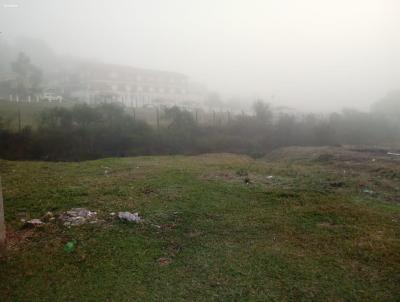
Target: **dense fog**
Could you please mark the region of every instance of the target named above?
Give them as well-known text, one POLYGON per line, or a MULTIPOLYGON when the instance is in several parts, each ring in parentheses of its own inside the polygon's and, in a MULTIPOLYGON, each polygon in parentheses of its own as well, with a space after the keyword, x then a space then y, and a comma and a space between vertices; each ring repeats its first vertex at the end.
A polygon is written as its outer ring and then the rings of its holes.
POLYGON ((250 105, 257 98, 277 106, 287 106, 303 111, 327 112, 345 107, 368 110, 373 103, 400 88, 400 2, 396 0, 305 0, 301 1, 287 0, 274 1, 258 0, 205 0, 201 1, 187 0, 106 1, 0 0, 0 71, 5 73, 11 61, 15 60, 19 51, 23 50, 35 65, 44 70, 50 69, 57 62, 74 58, 99 62, 183 73, 202 85, 209 91, 218 93, 225 102, 246 102, 250 105))

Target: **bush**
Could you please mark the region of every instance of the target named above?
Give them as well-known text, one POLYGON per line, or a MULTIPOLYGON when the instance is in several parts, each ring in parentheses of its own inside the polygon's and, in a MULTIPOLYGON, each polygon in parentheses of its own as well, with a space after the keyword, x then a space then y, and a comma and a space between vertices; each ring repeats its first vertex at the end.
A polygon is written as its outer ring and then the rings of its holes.
POLYGON ((279 147, 295 145, 312 146, 346 144, 376 144, 388 142, 400 142, 400 125, 389 121, 383 116, 375 113, 363 113, 348 109, 339 114, 333 114, 327 118, 310 115, 299 117, 288 115, 282 115, 274 119, 268 107, 259 102, 255 106, 256 114, 252 116, 241 116, 233 119, 227 124, 218 126, 199 126, 190 112, 175 107, 166 109, 162 118, 165 125, 156 130, 143 122, 134 120, 120 105, 104 104, 99 106, 77 105, 71 108, 54 108, 44 110, 38 120, 38 129, 25 128, 19 132, 8 131, 0 118, 0 157, 10 159, 75 160, 82 160, 113 156, 127 156, 153 154, 192 154, 210 152, 222 152, 243 153, 259 157, 269 150, 279 147))

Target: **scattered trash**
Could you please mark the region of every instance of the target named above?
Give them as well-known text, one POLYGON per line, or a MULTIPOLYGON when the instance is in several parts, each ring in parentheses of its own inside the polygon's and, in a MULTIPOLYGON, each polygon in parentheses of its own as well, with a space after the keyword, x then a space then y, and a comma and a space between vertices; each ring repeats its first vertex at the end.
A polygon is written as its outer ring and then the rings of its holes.
POLYGON ((39 219, 35 218, 36 219, 32 219, 27 221, 25 219, 21 219, 21 221, 24 225, 23 226, 25 227, 32 228, 44 225, 44 222, 39 219))
POLYGON ((67 211, 67 215, 68 214, 72 216, 79 216, 87 218, 89 218, 93 217, 97 215, 97 213, 86 209, 84 208, 74 208, 69 211, 67 211))
POLYGON ((39 219, 31 219, 33 220, 29 220, 28 223, 33 224, 43 224, 43 222, 39 219))
POLYGON ((152 224, 150 225, 156 228, 161 229, 161 226, 154 224, 152 224))
POLYGON ((133 214, 129 212, 120 212, 119 211, 118 216, 121 220, 123 220, 131 222, 139 222, 143 219, 137 214, 139 213, 133 213, 133 214))
POLYGON ((75 240, 74 240, 67 242, 64 246, 64 251, 68 253, 70 253, 74 251, 76 247, 77 241, 75 240))
POLYGON ((97 213, 91 211, 84 208, 74 208, 64 213, 60 216, 61 221, 63 222, 64 226, 78 226, 87 223, 87 222, 96 221, 96 219, 97 213))
POLYGON ((111 216, 115 216, 115 212, 111 212, 110 215, 111 216))
POLYGON ((388 152, 387 154, 389 155, 400 156, 400 153, 398 153, 388 152))
POLYGON ((373 195, 371 194, 374 194, 374 191, 368 189, 364 189, 363 192, 364 193, 373 195))
POLYGON ((172 261, 172 259, 164 257, 162 257, 158 259, 158 262, 160 266, 165 266, 169 265, 172 261))
POLYGON ((32 219, 30 220, 25 222, 26 227, 27 226, 34 227, 39 226, 43 224, 45 224, 39 219, 32 219))
POLYGON ((375 162, 377 160, 374 158, 373 157, 372 162, 375 162))
POLYGON ((268 179, 272 179, 274 177, 271 175, 266 177, 268 179))
POLYGON ((51 218, 54 218, 54 216, 52 212, 47 212, 42 218, 42 220, 48 222, 46 221, 55 220, 51 218))

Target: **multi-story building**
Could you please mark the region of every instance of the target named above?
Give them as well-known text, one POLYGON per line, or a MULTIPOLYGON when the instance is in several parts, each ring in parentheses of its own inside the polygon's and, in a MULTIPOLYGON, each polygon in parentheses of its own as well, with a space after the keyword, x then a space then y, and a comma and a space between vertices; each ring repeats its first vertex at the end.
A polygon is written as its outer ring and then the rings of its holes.
POLYGON ((118 102, 125 104, 127 106, 167 106, 178 105, 184 107, 202 107, 205 95, 205 91, 202 87, 191 82, 186 75, 178 73, 135 68, 124 66, 94 63, 84 63, 76 66, 67 72, 64 72, 62 83, 57 83, 62 87, 67 97, 75 98, 87 103, 118 102))

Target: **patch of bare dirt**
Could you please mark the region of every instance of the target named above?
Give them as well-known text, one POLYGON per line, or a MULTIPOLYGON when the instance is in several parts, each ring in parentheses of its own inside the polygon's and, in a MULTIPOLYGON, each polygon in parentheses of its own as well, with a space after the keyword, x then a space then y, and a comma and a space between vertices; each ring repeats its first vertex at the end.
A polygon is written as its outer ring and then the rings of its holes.
POLYGON ((400 162, 400 156, 388 154, 392 149, 381 147, 348 146, 340 147, 329 147, 288 147, 275 150, 265 157, 265 161, 286 161, 299 160, 299 163, 311 163, 323 166, 325 171, 338 175, 341 178, 330 183, 330 187, 337 188, 346 187, 341 179, 346 178, 350 181, 357 180, 357 184, 358 190, 379 197, 388 201, 399 202, 400 162))
POLYGON ((20 246, 27 242, 31 239, 37 236, 34 228, 23 228, 25 229, 17 230, 7 229, 7 235, 6 233, 7 242, 6 240, 7 248, 7 249, 13 251, 18 250, 20 246))
POLYGON ((395 162, 400 164, 400 156, 389 155, 388 153, 392 151, 391 149, 382 147, 371 147, 349 146, 337 147, 324 146, 320 147, 288 147, 276 149, 265 156, 264 159, 269 161, 278 160, 290 160, 303 159, 323 161, 336 160, 343 161, 360 162, 369 161, 374 162, 378 160, 383 161, 395 162))

